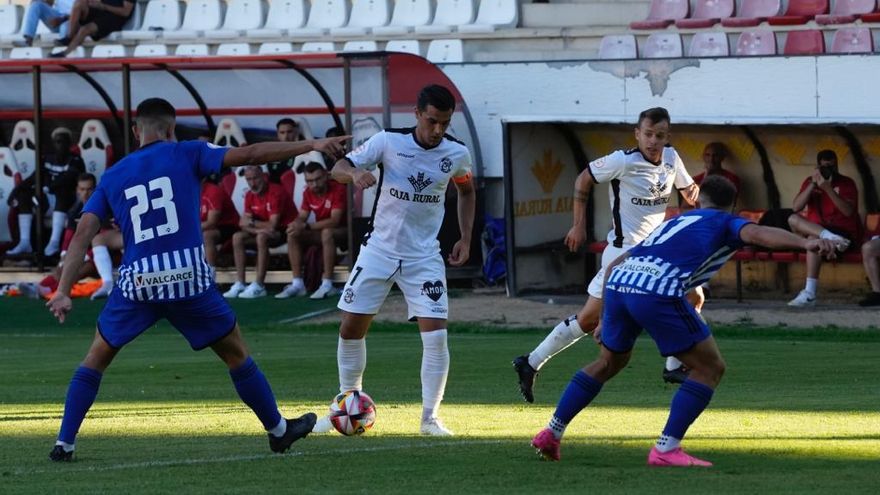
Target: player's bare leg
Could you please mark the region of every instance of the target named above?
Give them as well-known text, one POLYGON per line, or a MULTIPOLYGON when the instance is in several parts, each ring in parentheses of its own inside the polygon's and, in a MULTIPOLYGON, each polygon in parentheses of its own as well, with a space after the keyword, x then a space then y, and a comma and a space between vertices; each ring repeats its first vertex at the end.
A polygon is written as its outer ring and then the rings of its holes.
MULTIPOLYGON (((668 383, 674 383, 679 384, 683 382, 687 379, 689 371, 687 367, 678 359, 674 356, 669 356, 666 361, 662 376, 664 381, 668 383)), ((705 302, 705 295, 702 287, 698 286, 686 294, 687 301, 693 306, 697 313, 701 313, 701 310, 705 302)))
POLYGON ((220 238, 220 231, 216 229, 203 230, 203 239, 205 250, 205 257, 208 264, 212 266, 216 266, 217 249, 217 245, 220 238))
POLYGON ((443 319, 419 317, 418 323, 423 346, 423 353, 421 369, 422 396, 423 406, 420 431, 423 435, 439 436, 452 436, 453 432, 446 428, 440 420, 437 413, 444 394, 449 368, 449 354, 447 342, 447 320, 443 319))

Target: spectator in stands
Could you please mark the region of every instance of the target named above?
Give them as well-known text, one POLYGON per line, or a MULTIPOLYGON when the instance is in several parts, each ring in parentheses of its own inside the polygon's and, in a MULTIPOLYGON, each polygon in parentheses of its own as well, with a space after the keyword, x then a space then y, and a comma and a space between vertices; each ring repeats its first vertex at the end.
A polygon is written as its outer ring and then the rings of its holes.
MULTIPOLYGON (((51 135, 54 152, 43 156, 40 175, 44 185, 42 193, 54 195, 54 208, 52 214, 52 226, 50 238, 43 252, 47 257, 59 254, 61 239, 68 217, 67 212, 76 202, 77 177, 86 170, 83 160, 73 152, 73 135, 70 129, 63 127, 54 129, 51 135)), ((8 255, 28 254, 32 250, 30 236, 35 203, 42 198, 35 191, 36 173, 20 184, 11 192, 8 204, 18 209, 20 237, 19 244, 7 252, 8 255)))
POLYGON ((738 176, 732 172, 723 168, 723 163, 729 154, 725 145, 720 142, 711 142, 706 145, 703 151, 702 157, 704 164, 705 170, 692 178, 699 185, 708 175, 721 175, 731 181, 735 188, 738 196, 740 189, 740 180, 738 176))
POLYGON ((51 57, 65 57, 79 46, 89 37, 96 41, 104 38, 113 32, 120 31, 132 14, 135 4, 135 0, 76 0, 71 10, 68 35, 57 42, 62 45, 67 45, 64 50, 50 54, 51 57))
MULTIPOLYGON (((821 225, 824 229, 819 237, 836 241, 840 250, 844 250, 855 245, 854 241, 861 240, 861 221, 858 210, 858 192, 855 182, 850 178, 839 173, 837 156, 834 151, 825 149, 817 154, 817 166, 811 175, 804 180, 799 194, 793 200, 793 211, 804 215, 790 215, 789 223, 793 232, 812 237, 816 237, 805 224, 810 223, 821 225)), ((822 258, 807 252, 807 274, 805 287, 788 305, 794 307, 815 306, 818 279, 822 258)))
MULTIPOLYGON (((276 124, 276 134, 278 142, 295 142, 302 139, 300 128, 298 123, 294 120, 290 118, 282 118, 276 124)), ((293 169, 295 156, 279 162, 273 162, 268 164, 269 176, 269 181, 276 184, 281 184, 281 176, 286 172, 293 169)))
POLYGON ((315 245, 320 246, 322 251, 322 281, 320 287, 311 295, 311 299, 321 299, 339 294, 331 282, 336 259, 336 248, 338 244, 345 244, 347 237, 347 230, 344 225, 347 199, 347 187, 331 179, 323 165, 317 162, 310 162, 305 165, 304 175, 307 186, 303 194, 303 200, 296 219, 287 226, 287 245, 293 280, 285 289, 274 297, 279 299, 305 295, 306 289, 302 274, 304 246, 315 245))
POLYGON ((267 296, 264 284, 268 264, 269 248, 281 245, 285 240, 285 228, 296 216, 296 210, 293 204, 291 194, 285 192, 281 186, 270 182, 259 166, 247 166, 244 173, 249 189, 245 196, 244 212, 240 221, 241 230, 235 233, 232 237, 237 280, 223 296, 230 298, 255 298, 267 296), (245 249, 249 246, 255 246, 257 251, 257 279, 249 285, 245 286, 245 272, 246 254, 245 249))
POLYGON ((880 236, 875 235, 861 246, 864 267, 871 286, 872 292, 867 295, 863 300, 859 301, 859 306, 880 306, 880 236))
POLYGON ((52 32, 59 33, 62 38, 67 37, 68 27, 68 22, 73 4, 73 0, 32 0, 26 12, 23 22, 22 31, 23 39, 13 41, 13 47, 27 47, 32 46, 36 33, 39 22, 42 21, 52 32))
POLYGON ((202 182, 200 206, 201 218, 201 227, 203 235, 205 250, 205 258, 209 265, 216 266, 217 248, 229 240, 238 229, 240 218, 228 193, 219 186, 216 178, 210 176, 202 182))

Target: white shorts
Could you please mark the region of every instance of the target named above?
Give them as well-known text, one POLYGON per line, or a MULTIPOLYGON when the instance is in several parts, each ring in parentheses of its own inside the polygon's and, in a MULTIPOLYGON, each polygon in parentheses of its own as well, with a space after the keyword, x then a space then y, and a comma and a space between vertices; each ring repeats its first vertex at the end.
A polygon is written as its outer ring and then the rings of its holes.
POLYGON ((430 257, 415 261, 395 259, 376 252, 365 245, 361 250, 341 295, 337 307, 346 312, 360 314, 377 314, 393 284, 397 283, 404 296, 408 306, 408 318, 411 320, 418 317, 448 319, 448 302, 444 261, 439 253, 430 257))
POLYGON ((621 248, 614 247, 613 245, 609 244, 602 253, 601 266, 589 284, 587 291, 589 295, 597 299, 602 299, 603 297, 602 291, 604 279, 605 268, 618 257, 622 254, 628 252, 633 246, 629 245, 625 245, 621 248))

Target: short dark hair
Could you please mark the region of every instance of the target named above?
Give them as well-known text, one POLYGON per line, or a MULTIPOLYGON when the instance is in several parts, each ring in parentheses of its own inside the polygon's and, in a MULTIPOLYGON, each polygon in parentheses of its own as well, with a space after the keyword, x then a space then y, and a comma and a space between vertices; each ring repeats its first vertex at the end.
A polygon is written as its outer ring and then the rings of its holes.
POLYGON ((310 161, 303 166, 304 172, 308 173, 312 173, 317 171, 322 170, 326 171, 325 167, 320 162, 310 161))
POLYGON ((163 120, 176 119, 176 110, 167 100, 160 98, 149 98, 142 101, 137 107, 136 111, 137 115, 137 119, 163 120))
POLYGON ((338 126, 336 126, 329 128, 325 133, 325 137, 329 138, 330 137, 336 137, 345 135, 345 131, 342 127, 338 126))
POLYGON ((77 182, 86 181, 90 181, 94 184, 96 185, 97 181, 96 177, 92 174, 87 172, 84 172, 79 174, 77 178, 77 182))
POLYGON ((663 121, 668 121, 671 125, 671 119, 668 111, 662 107, 653 107, 640 112, 637 123, 639 127, 642 121, 647 119, 652 124, 656 124, 663 121))
POLYGON ((736 198, 737 191, 733 183, 727 178, 717 174, 707 175, 700 185, 700 194, 705 196, 712 202, 715 207, 727 209, 732 206, 736 198))
POLYGON ((299 128, 299 124, 294 119, 285 117, 279 120, 276 124, 276 130, 280 128, 283 125, 289 125, 296 128, 299 128))
POLYGON ((434 84, 425 87, 419 92, 417 100, 417 109, 424 111, 430 104, 440 111, 449 111, 455 109, 455 99, 450 90, 443 86, 434 84))
POLYGON ((830 149, 823 149, 817 153, 817 164, 823 161, 833 161, 837 164, 838 158, 836 152, 830 149))

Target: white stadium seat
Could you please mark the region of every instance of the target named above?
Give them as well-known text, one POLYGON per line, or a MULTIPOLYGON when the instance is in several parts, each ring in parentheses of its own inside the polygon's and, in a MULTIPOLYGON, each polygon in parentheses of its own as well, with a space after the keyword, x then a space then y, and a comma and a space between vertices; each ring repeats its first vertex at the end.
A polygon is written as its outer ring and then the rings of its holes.
POLYGON ((600 45, 598 56, 599 59, 633 59, 637 58, 637 43, 634 35, 627 34, 625 35, 607 35, 602 38, 600 45))
POLYGON ((12 239, 11 233, 8 228, 7 220, 9 215, 10 208, 7 201, 15 185, 15 176, 18 172, 17 164, 15 160, 15 156, 9 147, 0 147, 0 199, 0 233, 0 242, 10 242, 12 239))
POLYGON ((726 33, 722 32, 699 32, 694 34, 689 46, 688 57, 724 57, 729 56, 730 52, 729 42, 726 33))
POLYGON ((677 33, 670 33, 658 32, 649 35, 642 47, 642 58, 650 59, 651 58, 679 58, 683 56, 683 46, 681 36, 677 33))
POLYGON ((13 48, 10 50, 8 58, 11 59, 38 59, 43 58, 42 48, 38 47, 19 47, 17 48, 13 48))
POLYGON ((335 50, 333 42, 307 42, 302 45, 301 50, 303 52, 332 52, 335 50))
POLYGON ((122 39, 122 31, 135 31, 140 29, 143 19, 146 2, 136 1, 131 15, 120 31, 110 33, 105 39, 109 41, 117 41, 122 39))
POLYGON ((281 54, 292 53, 294 52, 292 43, 288 42, 269 42, 261 44, 258 50, 258 54, 262 55, 267 54, 281 54))
POLYGON ((314 0, 309 11, 308 20, 304 28, 288 29, 288 34, 292 36, 321 36, 327 34, 330 29, 345 26, 348 21, 348 17, 349 13, 347 0, 314 0))
MULTIPOLYGON (((231 147, 238 147, 247 144, 246 139, 241 128, 234 119, 228 118, 224 118, 219 121, 213 142, 216 146, 231 147)), ((248 189, 247 182, 243 176, 245 167, 233 168, 233 173, 226 175, 222 180, 221 185, 229 193, 235 207, 239 214, 242 214, 244 210, 244 197, 248 189)))
POLYGON ((442 39, 431 41, 428 47, 426 57, 430 61, 436 63, 459 63, 464 61, 463 50, 463 44, 461 40, 457 39, 442 39))
POLYGON ((91 54, 91 58, 103 58, 122 57, 126 56, 126 51, 124 45, 114 44, 99 44, 94 47, 91 54))
POLYGON ((390 40, 384 49, 389 52, 395 52, 408 53, 421 56, 422 55, 419 40, 390 40))
POLYGON ((194 39, 204 35, 205 31, 212 31, 217 29, 221 26, 223 19, 223 6, 220 0, 190 0, 187 4, 186 12, 180 29, 171 31, 167 31, 163 33, 163 38, 171 40, 185 40, 194 39))
POLYGON ((361 36, 370 32, 373 28, 384 26, 389 22, 391 9, 388 0, 355 0, 352 6, 351 13, 348 24, 344 27, 331 28, 330 33, 335 36, 361 36))
POLYGON ((28 120, 21 120, 15 124, 9 146, 15 156, 15 160, 22 180, 29 178, 34 173, 36 161, 35 140, 35 128, 32 122, 28 120))
POLYGON ((164 56, 168 55, 168 47, 163 44, 140 44, 134 47, 133 56, 136 57, 151 57, 164 56))
POLYGON ((428 25, 415 27, 415 32, 419 34, 444 34, 452 32, 457 26, 473 23, 475 13, 475 0, 437 0, 437 6, 435 15, 432 23, 428 25))
POLYGON ((183 4, 177 0, 150 0, 145 9, 143 21, 139 29, 120 32, 121 39, 130 40, 153 40, 158 38, 162 33, 172 31, 179 28, 183 17, 183 4))
POLYGON ((244 35, 247 30, 252 29, 257 29, 263 26, 265 14, 262 0, 232 0, 228 5, 224 22, 222 28, 206 34, 212 38, 225 39, 237 38, 244 35))
POLYGON ((181 44, 176 47, 175 51, 175 55, 184 56, 209 56, 209 49, 207 44, 199 43, 194 43, 192 44, 181 44))
POLYGON ((391 20, 388 26, 379 27, 373 28, 373 33, 377 35, 402 35, 412 32, 416 26, 424 26, 429 24, 433 17, 432 4, 430 0, 396 0, 391 20))
POLYGON ((378 46, 377 42, 373 41, 349 41, 344 44, 342 52, 363 52, 378 51, 378 46))
POLYGON ((0 5, 0 40, 5 41, 19 39, 19 34, 22 22, 23 8, 18 5, 0 5))
POLYGON ((106 169, 112 162, 114 157, 112 143, 104 125, 100 120, 94 119, 89 119, 83 125, 78 144, 82 158, 85 164, 86 172, 91 173, 99 180, 106 169))
POLYGON ((226 43, 218 45, 216 55, 248 55, 251 53, 250 49, 250 45, 247 43, 226 43))
POLYGON ((476 20, 471 24, 469 23, 458 25, 458 32, 483 33, 493 32, 497 29, 514 28, 517 26, 519 20, 518 15, 519 8, 517 0, 481 0, 478 14, 476 20))
POLYGON ((290 30, 303 27, 306 21, 308 12, 308 3, 304 0, 273 0, 270 5, 265 24, 262 28, 256 29, 248 29, 246 33, 248 38, 278 38, 286 34, 290 30))

